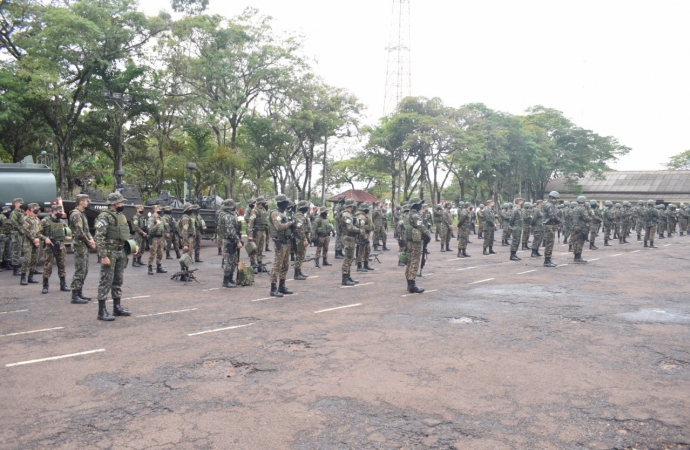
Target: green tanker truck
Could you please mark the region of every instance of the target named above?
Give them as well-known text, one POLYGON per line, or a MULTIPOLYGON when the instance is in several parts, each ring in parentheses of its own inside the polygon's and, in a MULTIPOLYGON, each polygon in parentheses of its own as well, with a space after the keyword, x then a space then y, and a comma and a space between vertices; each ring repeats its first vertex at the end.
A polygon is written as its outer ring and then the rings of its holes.
POLYGON ((10 205, 15 198, 22 198, 25 205, 32 203, 38 203, 44 211, 49 211, 51 203, 56 201, 57 196, 56 181, 55 177, 50 167, 44 164, 35 164, 31 156, 28 156, 18 163, 4 163, 0 161, 0 205, 10 205))

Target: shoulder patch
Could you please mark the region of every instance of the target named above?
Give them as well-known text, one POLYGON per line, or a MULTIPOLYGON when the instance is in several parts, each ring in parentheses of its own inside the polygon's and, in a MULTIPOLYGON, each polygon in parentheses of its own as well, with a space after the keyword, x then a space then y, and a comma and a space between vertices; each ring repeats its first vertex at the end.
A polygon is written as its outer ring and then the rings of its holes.
POLYGON ((352 220, 350 218, 346 218, 345 222, 348 224, 352 224, 352 220))

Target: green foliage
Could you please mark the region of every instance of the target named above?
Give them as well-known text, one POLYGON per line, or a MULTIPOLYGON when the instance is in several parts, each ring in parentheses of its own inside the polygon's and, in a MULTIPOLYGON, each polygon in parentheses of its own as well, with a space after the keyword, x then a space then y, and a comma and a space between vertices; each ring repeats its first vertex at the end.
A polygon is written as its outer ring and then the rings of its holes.
POLYGON ((690 170, 690 150, 687 150, 670 158, 669 163, 666 164, 666 167, 673 170, 690 170))

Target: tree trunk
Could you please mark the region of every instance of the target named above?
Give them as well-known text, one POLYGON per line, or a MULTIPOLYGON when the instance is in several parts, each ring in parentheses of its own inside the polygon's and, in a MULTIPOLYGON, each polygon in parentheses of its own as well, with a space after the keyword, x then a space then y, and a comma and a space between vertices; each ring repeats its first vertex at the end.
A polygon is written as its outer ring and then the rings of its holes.
POLYGON ((323 161, 322 184, 322 196, 321 203, 325 208, 325 197, 326 193, 325 191, 326 187, 327 167, 327 144, 328 136, 325 136, 324 141, 324 150, 323 161))

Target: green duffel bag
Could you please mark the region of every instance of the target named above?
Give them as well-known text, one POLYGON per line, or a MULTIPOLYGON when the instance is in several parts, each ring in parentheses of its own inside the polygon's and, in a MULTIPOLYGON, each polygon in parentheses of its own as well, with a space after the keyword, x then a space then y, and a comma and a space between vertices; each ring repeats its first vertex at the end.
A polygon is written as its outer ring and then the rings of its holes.
POLYGON ((246 264, 243 262, 238 263, 237 281, 237 285, 242 286, 251 286, 254 282, 254 271, 251 265, 246 264))
POLYGON ((407 252, 399 252, 398 255, 399 262, 406 265, 408 263, 409 257, 409 253, 407 252))

